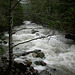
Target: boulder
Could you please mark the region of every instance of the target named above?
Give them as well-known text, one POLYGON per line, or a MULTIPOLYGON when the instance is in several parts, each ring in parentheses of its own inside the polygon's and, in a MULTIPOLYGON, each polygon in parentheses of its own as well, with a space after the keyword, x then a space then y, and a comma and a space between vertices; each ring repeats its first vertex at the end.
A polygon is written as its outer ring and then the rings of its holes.
POLYGON ((43 52, 38 52, 36 57, 44 58, 45 56, 43 52))
POLYGON ((46 63, 43 61, 35 61, 34 63, 37 65, 46 66, 46 63))
POLYGON ((32 62, 28 60, 27 60, 24 62, 20 63, 14 62, 14 69, 15 73, 18 72, 18 74, 16 75, 22 75, 19 73, 23 73, 23 75, 38 75, 38 71, 36 70, 31 66, 32 62))
POLYGON ((56 70, 56 68, 51 68, 51 71, 54 73, 56 70))
POLYGON ((25 64, 21 63, 14 62, 14 64, 15 68, 21 70, 19 71, 25 72, 27 70, 27 66, 25 64))
POLYGON ((5 44, 7 44, 7 41, 2 42, 5 44))
POLYGON ((36 58, 40 57, 38 58, 44 58, 45 56, 43 52, 40 51, 42 50, 34 50, 34 51, 32 55, 34 57, 38 57, 36 58))

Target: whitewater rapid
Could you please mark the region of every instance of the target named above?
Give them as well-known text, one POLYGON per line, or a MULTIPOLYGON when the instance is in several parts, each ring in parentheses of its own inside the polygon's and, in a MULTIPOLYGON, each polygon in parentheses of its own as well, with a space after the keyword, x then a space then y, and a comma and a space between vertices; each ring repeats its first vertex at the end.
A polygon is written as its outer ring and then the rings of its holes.
MULTIPOLYGON (((40 25, 33 23, 32 23, 29 21, 24 21, 24 24, 20 26, 16 26, 14 29, 14 31, 16 31, 15 34, 13 34, 13 41, 14 45, 18 43, 26 41, 37 37, 46 36, 50 34, 52 35, 48 37, 43 39, 39 39, 23 44, 19 45, 15 47, 14 48, 14 55, 25 52, 26 51, 32 51, 36 49, 40 50, 45 54, 45 58, 41 59, 42 58, 36 58, 32 56, 32 53, 29 53, 31 54, 25 56, 21 56, 17 58, 14 59, 18 62, 23 62, 27 56, 27 60, 28 59, 32 61, 32 66, 39 71, 44 70, 48 70, 51 74, 52 75, 75 75, 75 45, 73 41, 74 40, 66 39, 64 34, 60 32, 52 30, 49 29, 40 25), (36 65, 33 63, 37 60, 44 60, 42 61, 46 62, 47 65, 46 66, 42 66, 36 65), (31 33, 33 28, 35 30, 39 32, 37 32, 33 34, 31 33), (51 71, 51 68, 55 68, 57 70, 53 72, 54 71, 51 71), (22 29, 23 30, 17 31, 18 30, 20 30, 18 29, 22 29), (24 29, 21 28, 26 28, 24 29)), ((5 35, 8 36, 8 34, 5 35)))

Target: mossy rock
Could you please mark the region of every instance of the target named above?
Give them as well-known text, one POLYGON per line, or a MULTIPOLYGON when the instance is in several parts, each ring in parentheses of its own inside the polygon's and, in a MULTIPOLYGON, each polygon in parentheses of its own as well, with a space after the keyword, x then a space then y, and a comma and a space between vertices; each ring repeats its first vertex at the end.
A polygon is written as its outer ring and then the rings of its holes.
POLYGON ((35 50, 32 52, 38 54, 36 53, 41 52, 41 50, 36 50, 38 49, 35 50))
POLYGON ((46 63, 43 61, 35 61, 34 63, 37 65, 46 66, 46 63))
POLYGON ((43 52, 38 52, 36 56, 37 57, 44 58, 45 56, 43 52))
POLYGON ((43 52, 40 51, 42 50, 34 50, 33 54, 34 52, 36 55, 36 57, 44 58, 45 56, 43 52))

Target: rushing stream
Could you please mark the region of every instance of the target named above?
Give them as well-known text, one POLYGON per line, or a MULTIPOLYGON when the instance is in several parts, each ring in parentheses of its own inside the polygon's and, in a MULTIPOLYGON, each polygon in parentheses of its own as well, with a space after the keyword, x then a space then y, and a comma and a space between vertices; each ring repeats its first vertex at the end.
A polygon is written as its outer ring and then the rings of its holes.
MULTIPOLYGON (((40 71, 43 70, 48 70, 51 74, 52 75, 75 75, 75 45, 73 41, 69 39, 66 39, 63 33, 60 33, 57 31, 54 32, 54 31, 40 25, 34 24, 36 23, 32 23, 29 21, 24 21, 24 25, 18 26, 15 27, 14 30, 15 31, 17 32, 14 34, 13 35, 13 41, 14 45, 18 43, 26 41, 37 37, 46 36, 50 34, 52 35, 46 38, 43 38, 32 41, 27 43, 21 44, 15 47, 14 48, 14 55, 16 55, 20 53, 26 52, 27 51, 31 51, 36 50, 34 49, 40 50, 45 54, 45 58, 41 59, 42 58, 36 58, 32 56, 32 53, 29 54, 25 56, 22 56, 15 58, 15 61, 19 62, 23 62, 27 56, 27 60, 28 59, 32 61, 32 66, 34 66, 34 68, 40 71), (44 60, 42 61, 46 62, 47 65, 45 66, 35 65, 34 62, 35 61, 37 60, 44 60), (32 32, 33 28, 36 32, 37 31, 36 33, 32 34, 32 32), (56 70, 57 71, 52 71, 52 68, 55 68, 56 70), (25 28, 27 29, 23 29, 21 28, 25 28), (19 29, 21 29, 23 30, 20 30, 19 29), (19 30, 20 31, 16 31, 18 30, 19 30)), ((8 34, 5 35, 8 36, 8 34)))

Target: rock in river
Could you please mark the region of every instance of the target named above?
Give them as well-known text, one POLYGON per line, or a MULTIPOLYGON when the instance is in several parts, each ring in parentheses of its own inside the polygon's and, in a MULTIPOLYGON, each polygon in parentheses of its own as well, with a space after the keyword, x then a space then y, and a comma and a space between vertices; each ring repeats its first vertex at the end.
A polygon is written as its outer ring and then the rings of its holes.
POLYGON ((35 61, 34 63, 37 65, 46 66, 46 63, 43 61, 35 61))
POLYGON ((52 75, 50 74, 49 73, 49 72, 45 70, 42 70, 39 75, 52 75))
POLYGON ((31 32, 33 34, 34 34, 39 31, 32 29, 31 32))
POLYGON ((34 50, 34 51, 32 55, 34 57, 38 57, 36 58, 40 57, 38 58, 44 58, 45 56, 43 52, 40 51, 42 50, 34 50))

